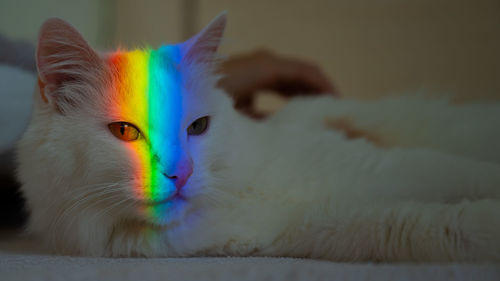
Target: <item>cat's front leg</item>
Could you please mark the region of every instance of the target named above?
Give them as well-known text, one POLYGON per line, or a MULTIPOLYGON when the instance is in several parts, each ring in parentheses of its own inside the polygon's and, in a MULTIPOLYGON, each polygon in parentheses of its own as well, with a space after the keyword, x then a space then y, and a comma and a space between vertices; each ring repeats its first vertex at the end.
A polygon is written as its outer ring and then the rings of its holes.
POLYGON ((371 215, 367 215, 366 221, 372 220, 370 233, 374 236, 373 259, 387 261, 410 261, 431 262, 454 261, 485 262, 500 261, 500 200, 479 200, 474 202, 466 201, 456 204, 434 204, 402 203, 392 208, 383 208, 371 215))
POLYGON ((480 200, 474 202, 466 201, 455 204, 400 202, 401 203, 369 204, 357 209, 350 205, 340 205, 334 206, 320 217, 316 214, 305 220, 303 225, 290 230, 284 237, 282 248, 291 250, 289 255, 327 259, 346 262, 359 261, 404 262, 447 262, 452 261, 485 262, 500 261, 500 200, 480 200))

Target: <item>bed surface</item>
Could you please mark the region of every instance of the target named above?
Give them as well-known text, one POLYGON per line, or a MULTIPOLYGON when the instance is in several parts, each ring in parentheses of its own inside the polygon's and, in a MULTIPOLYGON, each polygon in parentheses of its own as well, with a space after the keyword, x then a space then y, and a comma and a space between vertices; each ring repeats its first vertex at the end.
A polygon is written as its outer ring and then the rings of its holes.
POLYGON ((383 264, 350 264, 306 259, 274 258, 267 257, 255 258, 222 257, 218 258, 103 258, 58 256, 50 255, 41 250, 31 237, 20 235, 16 232, 11 232, 0 235, 0 280, 145 280, 285 280, 289 281, 300 280, 479 280, 500 280, 500 265, 448 264, 441 265, 383 264))

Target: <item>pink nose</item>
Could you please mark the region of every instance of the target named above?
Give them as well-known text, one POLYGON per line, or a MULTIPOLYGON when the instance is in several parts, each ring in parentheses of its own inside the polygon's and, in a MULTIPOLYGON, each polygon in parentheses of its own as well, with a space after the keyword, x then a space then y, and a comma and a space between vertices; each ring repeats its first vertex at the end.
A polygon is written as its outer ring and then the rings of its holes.
POLYGON ((173 181, 176 187, 177 191, 180 191, 187 181, 191 175, 193 171, 192 163, 188 162, 186 164, 178 166, 173 173, 163 173, 166 177, 173 181))

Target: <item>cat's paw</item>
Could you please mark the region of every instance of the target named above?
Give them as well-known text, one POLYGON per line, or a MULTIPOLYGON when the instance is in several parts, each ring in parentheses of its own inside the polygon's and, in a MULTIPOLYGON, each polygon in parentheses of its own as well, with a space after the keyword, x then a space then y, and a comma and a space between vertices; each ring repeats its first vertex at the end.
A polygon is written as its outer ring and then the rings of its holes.
POLYGON ((478 200, 468 204, 460 211, 461 223, 461 227, 460 227, 464 245, 467 255, 466 259, 474 261, 491 261, 500 262, 500 200, 478 200))

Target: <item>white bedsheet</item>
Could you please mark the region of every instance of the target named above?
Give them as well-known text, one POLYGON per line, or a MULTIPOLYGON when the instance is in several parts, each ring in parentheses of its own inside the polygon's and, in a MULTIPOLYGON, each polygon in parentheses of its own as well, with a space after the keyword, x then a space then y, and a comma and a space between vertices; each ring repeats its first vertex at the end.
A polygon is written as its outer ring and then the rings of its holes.
POLYGON ((288 281, 301 280, 474 280, 482 281, 489 280, 500 280, 500 265, 447 264, 443 265, 377 264, 350 264, 304 259, 278 258, 239 258, 235 257, 217 258, 102 258, 57 256, 49 255, 40 250, 31 238, 17 235, 0 235, 0 280, 117 280, 121 281, 130 280, 197 280, 284 280, 288 281))

